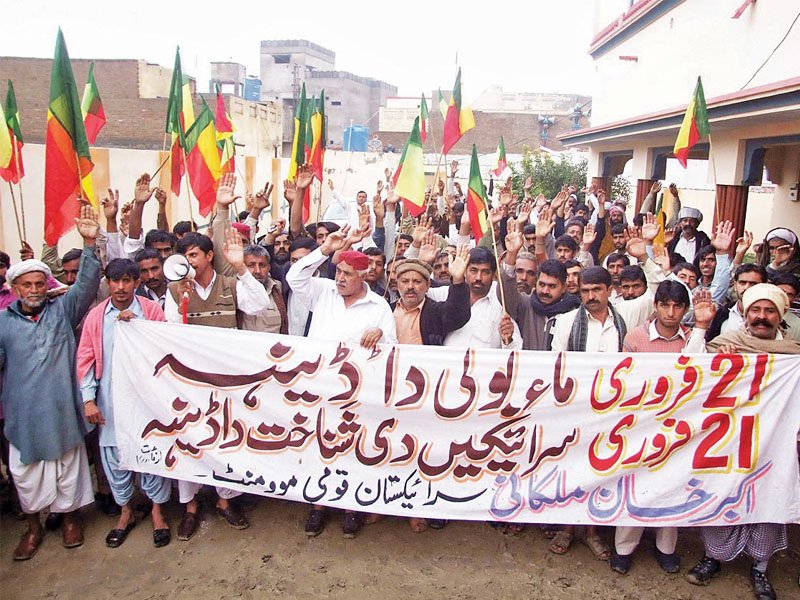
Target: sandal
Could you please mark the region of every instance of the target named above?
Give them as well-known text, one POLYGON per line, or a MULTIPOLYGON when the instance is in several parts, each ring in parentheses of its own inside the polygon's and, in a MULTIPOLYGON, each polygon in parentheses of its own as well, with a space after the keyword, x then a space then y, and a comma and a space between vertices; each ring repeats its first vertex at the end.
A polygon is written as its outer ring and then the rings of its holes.
POLYGON ((556 533, 549 546, 550 551, 559 555, 563 555, 567 553, 573 540, 573 534, 562 530, 556 533))
POLYGON ((591 550, 597 559, 605 561, 609 559, 611 555, 610 549, 603 539, 598 535, 585 536, 583 540, 584 544, 591 550))
POLYGON ((552 540, 557 534, 561 530, 554 526, 543 526, 543 534, 544 538, 548 540, 552 540))
POLYGON ((427 521, 423 518, 411 517, 413 518, 409 518, 409 522, 411 529, 415 533, 421 533, 427 530, 428 526, 427 521))
POLYGON ((503 533, 514 536, 520 535, 525 529, 525 525, 518 523, 507 523, 504 528, 503 533))

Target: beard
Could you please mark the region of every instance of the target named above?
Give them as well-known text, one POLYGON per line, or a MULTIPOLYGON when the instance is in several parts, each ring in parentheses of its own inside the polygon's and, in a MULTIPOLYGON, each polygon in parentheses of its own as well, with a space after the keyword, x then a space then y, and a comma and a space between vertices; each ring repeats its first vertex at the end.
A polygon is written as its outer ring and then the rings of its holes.
POLYGON ((41 296, 27 297, 21 297, 20 300, 21 304, 26 308, 34 312, 39 312, 43 307, 46 301, 46 294, 41 296))

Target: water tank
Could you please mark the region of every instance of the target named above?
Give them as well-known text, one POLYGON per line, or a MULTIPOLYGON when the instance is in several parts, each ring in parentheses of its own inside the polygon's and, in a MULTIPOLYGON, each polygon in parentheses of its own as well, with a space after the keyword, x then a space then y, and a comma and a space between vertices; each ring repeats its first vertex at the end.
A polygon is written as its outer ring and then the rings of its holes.
POLYGON ((245 79, 243 96, 245 100, 257 102, 260 101, 261 82, 258 78, 249 77, 245 79))
POLYGON ((345 128, 343 142, 343 150, 347 151, 366 152, 368 148, 369 132, 368 126, 354 125, 349 127, 345 128))

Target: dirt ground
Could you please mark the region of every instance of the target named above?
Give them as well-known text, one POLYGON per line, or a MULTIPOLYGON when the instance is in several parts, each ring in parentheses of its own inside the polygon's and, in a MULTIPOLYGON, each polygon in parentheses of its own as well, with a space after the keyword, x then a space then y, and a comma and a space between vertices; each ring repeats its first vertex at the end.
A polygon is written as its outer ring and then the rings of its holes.
MULTIPOLYGON (((308 509, 303 505, 261 498, 247 511, 252 525, 247 531, 236 531, 208 510, 197 534, 188 542, 173 541, 161 550, 153 547, 149 520, 137 525, 121 548, 107 549, 103 540, 115 521, 90 507, 85 508, 86 544, 70 551, 62 547, 59 532, 47 534, 35 558, 16 564, 10 558, 25 525, 9 514, 2 515, 0 534, 0 596, 3 600, 48 598, 83 599, 133 598, 138 599, 320 598, 377 599, 450 598, 462 600, 502 598, 595 599, 725 599, 752 598, 748 560, 741 558, 723 568, 723 573, 704 589, 685 582, 684 574, 703 553, 696 531, 682 530, 678 546, 683 568, 678 576, 662 573, 652 555, 653 536, 646 534, 637 552, 629 576, 613 574, 607 563, 596 560, 582 543, 575 543, 567 556, 552 555, 540 528, 531 525, 518 535, 507 534, 484 523, 453 522, 443 530, 413 534, 406 522, 391 517, 364 528, 354 541, 342 538, 339 514, 329 514, 327 528, 319 537, 308 539, 302 529, 308 509)), ((769 573, 780 599, 800 598, 800 526, 790 527, 790 550, 773 559, 769 573)), ((168 511, 174 534, 182 511, 176 503, 168 511)), ((609 528, 602 533, 610 542, 614 534, 609 528)))

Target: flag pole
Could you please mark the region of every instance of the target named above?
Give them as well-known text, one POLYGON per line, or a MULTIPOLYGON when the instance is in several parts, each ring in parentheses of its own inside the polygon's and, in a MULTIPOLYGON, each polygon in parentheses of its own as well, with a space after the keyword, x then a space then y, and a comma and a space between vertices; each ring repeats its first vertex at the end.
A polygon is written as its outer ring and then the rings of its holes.
POLYGON ((170 156, 168 155, 156 170, 150 177, 151 182, 152 181, 154 180, 156 176, 170 159, 170 156))
POLYGON ((487 210, 487 220, 491 234, 493 247, 498 266, 496 272, 496 276, 500 293, 500 299, 504 313, 508 314, 507 311, 503 284, 500 273, 500 269, 503 268, 500 262, 500 254, 498 250, 497 240, 494 231, 494 222, 493 224, 487 210))
POLYGON ((23 234, 20 225, 20 220, 18 212, 16 200, 12 185, 10 181, 8 183, 10 192, 11 194, 14 212, 17 229, 20 242, 20 246, 24 243, 23 234))
MULTIPOLYGON (((22 219, 22 234, 26 240, 27 238, 26 220, 24 206, 24 199, 21 181, 22 177, 20 171, 20 167, 19 154, 20 150, 17 143, 17 139, 15 133, 12 134, 16 170, 18 179, 17 184, 19 189, 20 199, 20 208, 22 219)), ((15 204, 15 217, 16 215, 16 202, 15 204)), ((12 199, 14 197, 12 191, 12 199)))
POLYGON ((196 231, 194 222, 192 202, 190 186, 189 181, 189 174, 188 167, 186 163, 186 158, 184 153, 183 159, 184 167, 186 178, 186 185, 188 201, 189 214, 189 218, 191 229, 191 231, 196 231))
POLYGON ((712 170, 712 175, 714 183, 715 208, 715 212, 719 220, 722 217, 719 206, 719 201, 717 193, 717 178, 715 161, 711 134, 709 129, 708 137, 709 143, 709 157, 711 162, 712 170))

